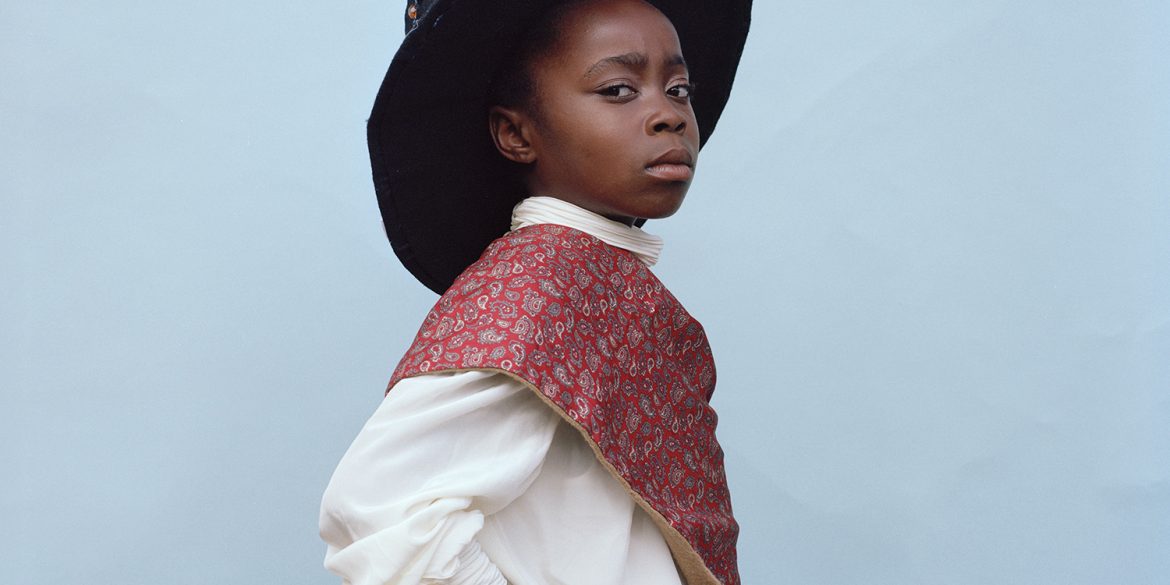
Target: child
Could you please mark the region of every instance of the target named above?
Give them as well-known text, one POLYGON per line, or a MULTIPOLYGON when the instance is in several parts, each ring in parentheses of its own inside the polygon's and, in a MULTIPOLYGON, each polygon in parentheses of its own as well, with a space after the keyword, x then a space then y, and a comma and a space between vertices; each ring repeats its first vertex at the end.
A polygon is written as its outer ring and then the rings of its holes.
POLYGON ((438 583, 535 585, 738 584, 735 545, 738 529, 731 510, 710 401, 715 370, 702 328, 650 272, 662 242, 634 225, 675 213, 689 187, 697 154, 726 102, 748 27, 750 0, 715 3, 634 0, 438 1, 409 4, 406 37, 382 85, 368 127, 375 184, 389 237, 399 258, 419 280, 442 295, 392 376, 387 396, 340 462, 322 501, 321 534, 329 546, 325 566, 353 585, 438 583), (692 74, 704 87, 692 103, 692 74))

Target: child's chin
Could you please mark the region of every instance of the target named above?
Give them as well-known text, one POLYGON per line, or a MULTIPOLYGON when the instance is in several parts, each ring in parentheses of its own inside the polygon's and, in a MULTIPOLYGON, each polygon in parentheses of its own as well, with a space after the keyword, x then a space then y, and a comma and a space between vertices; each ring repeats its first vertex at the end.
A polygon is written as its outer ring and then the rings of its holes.
POLYGON ((637 216, 639 218, 649 220, 657 220, 669 218, 675 214, 681 205, 677 205, 668 209, 657 209, 649 210, 637 216))
POLYGON ((646 219, 663 219, 674 215, 680 208, 685 197, 688 186, 683 186, 682 188, 675 191, 663 194, 653 198, 639 216, 646 219))

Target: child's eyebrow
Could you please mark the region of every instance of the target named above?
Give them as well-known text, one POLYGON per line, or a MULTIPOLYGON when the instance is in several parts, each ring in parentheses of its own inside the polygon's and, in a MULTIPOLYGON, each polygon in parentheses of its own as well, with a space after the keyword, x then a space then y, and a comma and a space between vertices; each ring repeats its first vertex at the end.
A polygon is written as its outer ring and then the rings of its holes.
MULTIPOLYGON (((584 76, 587 79, 595 75, 598 71, 611 66, 618 65, 628 67, 634 69, 641 69, 646 67, 649 63, 649 59, 645 54, 637 52, 623 54, 604 58, 591 66, 586 72, 584 76)), ((669 58, 666 63, 667 67, 681 66, 686 67, 686 62, 681 54, 676 54, 669 58)))

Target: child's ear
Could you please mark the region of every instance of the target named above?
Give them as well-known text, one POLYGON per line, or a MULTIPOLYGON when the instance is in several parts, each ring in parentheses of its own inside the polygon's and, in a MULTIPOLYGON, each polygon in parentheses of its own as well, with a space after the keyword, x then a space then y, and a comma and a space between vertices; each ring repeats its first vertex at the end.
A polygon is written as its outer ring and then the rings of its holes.
POLYGON ((492 137, 498 151, 506 158, 514 162, 525 164, 530 164, 536 161, 536 154, 530 139, 531 123, 525 114, 517 110, 500 106, 493 106, 489 111, 489 124, 492 137))

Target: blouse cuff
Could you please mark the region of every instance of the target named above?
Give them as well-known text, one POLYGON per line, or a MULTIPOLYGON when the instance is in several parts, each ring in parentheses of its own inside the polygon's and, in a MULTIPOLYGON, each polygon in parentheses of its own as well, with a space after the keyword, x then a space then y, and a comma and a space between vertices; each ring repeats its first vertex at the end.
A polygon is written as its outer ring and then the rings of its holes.
POLYGON ((473 539, 466 545, 457 558, 458 569, 449 579, 437 580, 425 579, 421 585, 508 585, 507 581, 496 567, 482 550, 479 542, 473 539))

